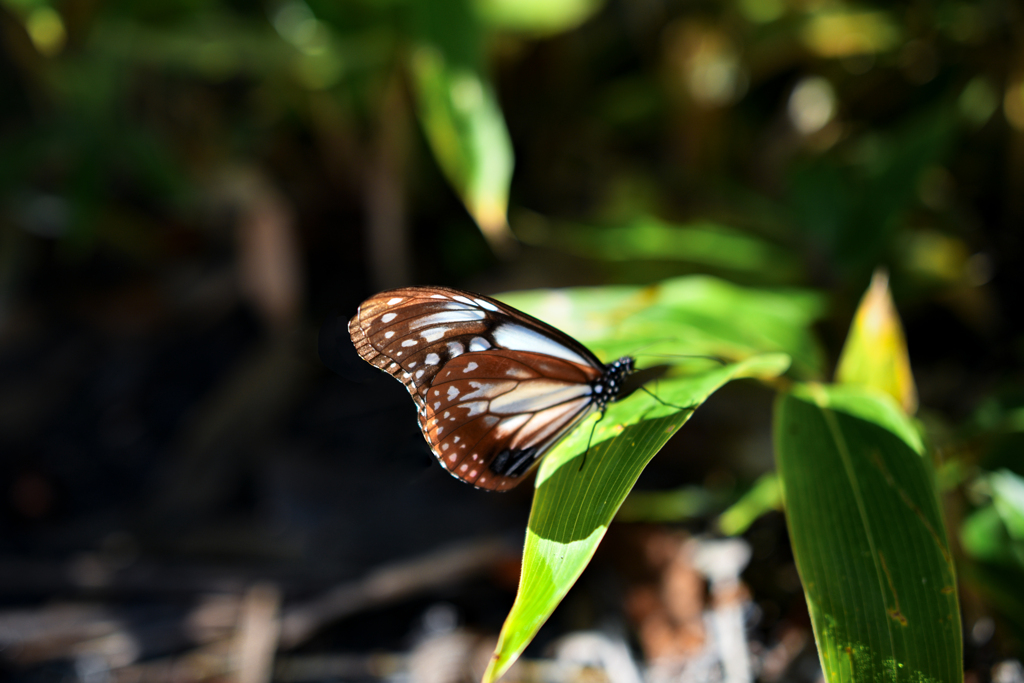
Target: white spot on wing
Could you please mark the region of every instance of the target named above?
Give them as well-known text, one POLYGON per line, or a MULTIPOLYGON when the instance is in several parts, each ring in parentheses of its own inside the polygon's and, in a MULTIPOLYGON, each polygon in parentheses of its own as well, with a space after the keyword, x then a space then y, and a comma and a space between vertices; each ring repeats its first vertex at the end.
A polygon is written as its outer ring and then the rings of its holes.
POLYGON ((532 413, 575 399, 591 395, 591 388, 587 384, 559 382, 544 380, 535 380, 520 383, 515 389, 493 399, 491 403, 491 411, 500 414, 509 415, 519 413, 532 413))
POLYGON ((419 380, 423 375, 425 370, 421 369, 415 372, 415 379, 419 380))
POLYGON ((442 338, 448 331, 448 329, 444 327, 434 327, 436 328, 431 328, 420 333, 421 337, 428 343, 436 341, 442 338))
POLYGON ((486 411, 488 406, 488 401, 476 401, 474 402, 463 403, 459 406, 468 410, 468 417, 472 417, 486 411))
POLYGON ((497 345, 507 349, 538 353, 556 357, 585 366, 593 367, 592 362, 579 355, 571 349, 536 331, 514 323, 504 323, 494 330, 493 336, 497 345))
POLYGON ((491 346, 490 342, 486 339, 482 337, 475 337, 470 341, 469 348, 469 352, 477 352, 489 349, 491 346))
POLYGON ((469 362, 463 372, 463 373, 467 373, 472 371, 478 368, 479 367, 477 363, 475 362, 469 362))
POLYGON ((394 336, 395 332, 393 331, 387 331, 385 334, 385 338, 388 339, 389 339, 394 336))
POLYGON ((478 298, 474 299, 475 303, 484 308, 490 311, 497 312, 499 311, 498 307, 491 303, 485 300, 478 298))
POLYGON ((528 413, 508 418, 502 421, 498 426, 493 429, 498 438, 504 438, 512 434, 530 419, 532 415, 528 413))
POLYGON ((396 297, 392 298, 387 301, 387 305, 393 305, 399 303, 403 301, 403 297, 396 297))
POLYGON ((431 298, 440 299, 446 299, 448 298, 444 295, 440 294, 435 294, 431 295, 431 298))
POLYGON ((397 317, 397 313, 387 313, 380 318, 383 323, 389 323, 397 317))
POLYGON ((532 416, 529 422, 523 427, 510 444, 512 448, 526 448, 542 444, 551 439, 558 438, 567 433, 567 429, 584 417, 592 410, 592 406, 587 399, 580 399, 549 408, 532 416))
POLYGON ((460 441, 461 437, 459 436, 455 436, 452 442, 457 444, 460 441))
POLYGON ((472 310, 460 310, 444 311, 424 316, 411 320, 409 324, 411 329, 434 326, 477 321, 482 320, 486 317, 486 312, 474 309, 472 310))
POLYGON ((471 381, 470 386, 475 390, 462 396, 463 401, 474 399, 483 398, 491 399, 502 394, 510 391, 516 387, 518 383, 511 381, 497 381, 483 382, 471 381))
POLYGON ((440 359, 437 353, 429 353, 424 360, 426 365, 437 365, 440 359))
POLYGON ((473 301, 467 297, 459 295, 456 295, 452 297, 455 300, 469 305, 473 305, 473 301))
POLYGON ((447 392, 447 397, 449 401, 453 401, 457 397, 459 396, 459 391, 455 386, 450 386, 447 392))
POLYGON ((409 339, 402 342, 402 347, 410 347, 415 345, 419 342, 418 341, 414 339, 409 339))
POLYGON ((454 358, 464 353, 464 346, 460 342, 454 341, 456 342, 449 342, 447 345, 450 357, 454 358))

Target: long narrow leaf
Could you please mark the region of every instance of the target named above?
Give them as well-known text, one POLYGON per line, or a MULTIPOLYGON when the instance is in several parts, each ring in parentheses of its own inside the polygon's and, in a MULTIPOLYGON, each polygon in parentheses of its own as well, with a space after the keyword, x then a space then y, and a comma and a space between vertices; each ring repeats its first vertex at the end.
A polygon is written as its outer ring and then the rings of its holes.
POLYGON ((689 376, 658 382, 658 400, 641 392, 611 406, 591 434, 592 421, 585 422, 544 460, 537 475, 535 495, 528 528, 518 595, 502 630, 496 651, 483 679, 485 683, 498 679, 515 661, 588 564, 614 516, 649 461, 709 395, 730 380, 745 377, 774 377, 786 370, 790 359, 783 354, 768 354, 689 376))
POLYGON ((868 387, 801 385, 779 397, 775 415, 776 452, 792 545, 805 592, 826 681, 865 681, 952 682, 962 680, 962 639, 954 569, 933 483, 918 435, 896 401, 888 394, 868 387))

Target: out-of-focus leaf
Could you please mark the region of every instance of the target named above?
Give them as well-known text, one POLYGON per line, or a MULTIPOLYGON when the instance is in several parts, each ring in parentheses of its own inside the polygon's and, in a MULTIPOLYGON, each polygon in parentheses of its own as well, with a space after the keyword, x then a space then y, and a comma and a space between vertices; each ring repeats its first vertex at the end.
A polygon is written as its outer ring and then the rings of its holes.
POLYGON ((841 354, 836 373, 836 382, 844 384, 858 384, 873 387, 894 397, 908 414, 914 413, 917 407, 917 395, 902 326, 888 287, 888 275, 880 270, 875 273, 870 286, 861 301, 841 354))
POLYGON ((554 246, 589 257, 612 261, 635 260, 658 260, 679 261, 747 275, 754 274, 770 277, 775 282, 795 279, 800 272, 800 263, 791 253, 754 236, 719 224, 705 223, 674 225, 652 217, 641 217, 618 227, 566 226, 555 231, 550 242, 554 246))
POLYGON ((823 57, 834 58, 877 53, 891 50, 900 44, 900 30, 892 14, 882 11, 860 11, 844 9, 824 9, 811 12, 807 18, 802 35, 805 45, 814 52, 823 57))
POLYGON ((966 518, 961 528, 961 543, 970 555, 982 561, 998 564, 1009 564, 1024 568, 1024 478, 1006 469, 979 478, 979 484, 986 488, 991 498, 991 502, 975 511, 966 518))
POLYGON ((556 33, 574 28, 588 19, 604 5, 603 0, 475 0, 474 6, 482 21, 498 29, 528 32, 538 34, 556 33))
POLYGON ((410 53, 410 63, 417 100, 418 115, 431 149, 448 181, 456 191, 494 250, 499 253, 508 253, 515 242, 507 223, 508 196, 513 166, 513 155, 511 141, 496 95, 482 71, 480 53, 483 38, 482 30, 466 0, 438 0, 424 5, 418 14, 419 41, 410 53))
POLYGON ((788 526, 812 621, 826 681, 962 681, 962 642, 954 567, 932 479, 917 432, 892 396, 867 387, 799 385, 777 400, 774 425, 778 470, 782 480, 788 526))
POLYGON ((1024 542, 1024 479, 1008 470, 1003 470, 989 475, 988 482, 992 492, 993 503, 1011 537, 1017 541, 1024 542))
POLYGON ((517 599, 503 627, 494 656, 482 680, 487 683, 500 677, 521 653, 586 567, 614 516, 648 462, 709 395, 730 380, 745 377, 775 377, 787 368, 790 360, 781 353, 750 358, 742 362, 660 382, 657 390, 660 401, 640 392, 611 406, 590 434, 594 417, 575 430, 566 440, 546 456, 539 469, 525 547, 517 599))
POLYGON ((622 505, 615 519, 622 522, 655 522, 680 521, 705 515, 715 507, 720 496, 716 496, 701 486, 688 486, 669 491, 633 491, 622 505))
POLYGON ((720 531, 725 535, 734 536, 744 533, 754 521, 767 512, 782 509, 782 488, 777 474, 769 473, 760 477, 751 489, 745 493, 742 497, 719 516, 717 524, 720 531))

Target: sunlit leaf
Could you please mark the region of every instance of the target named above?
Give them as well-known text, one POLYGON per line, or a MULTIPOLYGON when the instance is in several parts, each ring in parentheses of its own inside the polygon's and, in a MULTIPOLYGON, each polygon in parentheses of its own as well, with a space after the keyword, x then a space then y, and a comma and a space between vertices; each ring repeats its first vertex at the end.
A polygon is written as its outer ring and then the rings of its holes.
POLYGON ((794 556, 801 576, 826 681, 962 681, 962 641, 954 567, 930 472, 916 431, 892 396, 867 387, 800 385, 777 401, 775 416, 776 453, 794 556))
POLYGON ((496 651, 483 680, 494 681, 515 661, 586 567, 615 514, 651 458, 687 420, 695 408, 724 383, 740 377, 774 377, 787 369, 790 360, 782 354, 753 357, 745 361, 659 382, 658 399, 639 393, 612 405, 594 428, 594 417, 583 424, 543 460, 536 479, 536 489, 527 534, 518 596, 500 634, 496 651))
POLYGON ((805 377, 820 377, 823 354, 810 328, 825 308, 821 295, 804 290, 786 289, 773 290, 745 288, 712 277, 692 276, 672 279, 647 287, 626 286, 521 292, 501 295, 503 301, 551 323, 610 357, 637 355, 677 362, 680 354, 708 355, 733 360, 771 352, 785 352, 794 359, 794 370, 805 377))
POLYGON ((917 408, 917 395, 902 327, 888 287, 888 277, 884 271, 877 271, 860 304, 843 349, 836 371, 836 381, 845 384, 857 384, 873 387, 894 397, 908 414, 912 414, 917 408))

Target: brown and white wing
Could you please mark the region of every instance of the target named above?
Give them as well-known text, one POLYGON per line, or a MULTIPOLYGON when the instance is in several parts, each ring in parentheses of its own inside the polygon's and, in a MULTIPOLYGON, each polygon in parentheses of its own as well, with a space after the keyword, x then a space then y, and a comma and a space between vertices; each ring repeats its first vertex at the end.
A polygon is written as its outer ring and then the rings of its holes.
POLYGON ((453 475, 480 488, 504 491, 515 486, 536 466, 542 456, 593 411, 594 398, 589 376, 573 363, 545 355, 495 349, 466 354, 448 362, 435 377, 426 396, 426 410, 420 414, 420 426, 437 459, 453 475))
POLYGON ((551 356, 577 366, 591 382, 601 377, 604 366, 586 347, 553 327, 491 298, 454 289, 439 287, 408 287, 380 293, 364 301, 348 326, 351 339, 363 359, 400 380, 406 387, 420 411, 424 409, 425 395, 435 376, 448 362, 465 354, 495 349, 503 349, 551 356))

